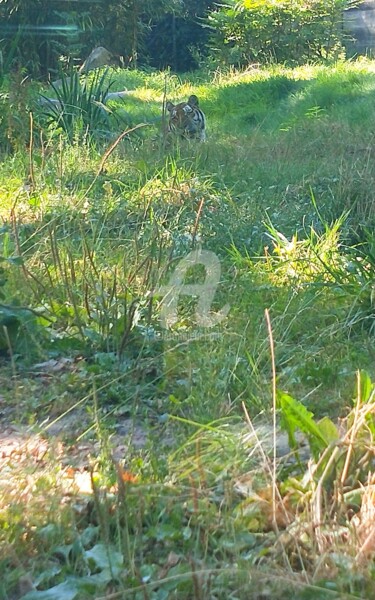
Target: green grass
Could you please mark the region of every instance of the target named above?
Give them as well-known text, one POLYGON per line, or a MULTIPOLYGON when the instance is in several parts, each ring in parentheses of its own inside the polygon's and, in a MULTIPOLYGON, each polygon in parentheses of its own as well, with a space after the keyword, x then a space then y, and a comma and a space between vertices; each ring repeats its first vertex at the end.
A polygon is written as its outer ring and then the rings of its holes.
MULTIPOLYGON (((275 488, 271 463, 248 442, 248 417, 261 427, 272 420, 274 367, 277 389, 302 402, 283 415, 289 427, 303 429, 313 450, 315 426, 306 411, 335 420, 349 414, 357 397, 357 411, 372 407, 374 370, 374 200, 373 142, 375 63, 365 60, 328 67, 279 68, 175 77, 169 73, 110 72, 114 90, 132 90, 126 99, 111 104, 114 113, 125 115, 128 126, 147 124, 106 153, 121 131, 114 115, 109 114, 109 140, 94 139, 79 129, 71 136, 45 126, 35 113, 32 150, 28 129, 20 132, 8 116, 24 104, 5 101, 0 130, 4 158, 0 165, 0 326, 1 419, 7 440, 16 426, 33 439, 38 451, 20 450, 16 461, 5 453, 1 483, 0 532, 0 599, 16 599, 33 584, 39 589, 26 597, 37 600, 48 589, 54 598, 112 597, 161 599, 250 598, 367 598, 374 582, 370 559, 363 549, 363 538, 349 522, 349 508, 366 517, 348 501, 336 506, 337 495, 358 490, 358 481, 366 488, 372 448, 372 420, 352 430, 353 411, 346 426, 356 444, 348 469, 341 449, 333 471, 324 471, 333 446, 319 447, 316 477, 308 480, 305 462, 276 465, 283 502, 300 506, 302 520, 294 519, 286 533, 282 517, 273 531, 270 495, 275 488), (180 260, 199 245, 219 257, 221 272, 211 309, 218 311, 230 304, 229 316, 209 333, 195 324, 196 300, 181 295, 177 323, 167 333, 160 324, 161 298, 154 290, 169 282, 180 260), (164 98, 184 101, 194 92, 207 116, 208 142, 164 144, 161 111, 164 98), (329 533, 342 526, 332 551, 315 532, 305 537, 303 526, 313 532, 310 499, 320 502, 329 533), (241 497, 238 483, 249 476, 253 491, 241 497), (273 363, 265 310, 270 314, 275 355, 273 363), (356 388, 356 371, 369 371, 362 378, 362 395, 356 388), (350 553, 343 542, 350 538, 354 545, 350 553), (95 492, 89 493, 91 469, 95 492), (317 492, 323 486, 324 502, 317 492)), ((189 269, 185 283, 204 283, 203 267, 189 269)))

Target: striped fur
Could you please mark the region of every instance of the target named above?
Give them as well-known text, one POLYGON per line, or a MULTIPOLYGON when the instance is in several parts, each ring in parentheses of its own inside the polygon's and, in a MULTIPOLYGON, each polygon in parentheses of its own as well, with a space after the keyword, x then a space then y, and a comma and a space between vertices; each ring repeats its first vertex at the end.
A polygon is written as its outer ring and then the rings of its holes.
POLYGON ((197 139, 201 141, 206 141, 206 119, 204 113, 199 107, 199 102, 197 96, 191 95, 187 102, 182 102, 176 105, 175 105, 168 101, 166 104, 166 108, 169 113, 168 130, 169 133, 177 134, 185 138, 192 139, 197 139))

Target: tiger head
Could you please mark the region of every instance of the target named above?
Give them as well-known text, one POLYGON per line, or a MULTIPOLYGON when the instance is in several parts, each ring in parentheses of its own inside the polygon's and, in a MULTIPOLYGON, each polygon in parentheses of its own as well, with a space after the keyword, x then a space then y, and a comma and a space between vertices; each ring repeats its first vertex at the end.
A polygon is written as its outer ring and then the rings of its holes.
POLYGON ((168 131, 175 133, 187 138, 197 138, 203 140, 205 139, 205 117, 199 106, 199 102, 197 96, 191 95, 186 102, 182 102, 176 105, 168 101, 166 104, 166 108, 169 113, 168 131))

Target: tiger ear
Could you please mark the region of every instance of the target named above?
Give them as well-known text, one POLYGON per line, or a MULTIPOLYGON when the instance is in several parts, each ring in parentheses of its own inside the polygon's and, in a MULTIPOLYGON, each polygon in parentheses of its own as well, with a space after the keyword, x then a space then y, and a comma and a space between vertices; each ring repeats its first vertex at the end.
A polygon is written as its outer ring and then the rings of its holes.
POLYGON ((199 106, 199 102, 197 97, 196 95, 192 95, 188 98, 188 102, 187 102, 192 108, 197 107, 199 106))
POLYGON ((170 112, 174 109, 174 105, 169 101, 167 101, 166 104, 166 110, 168 110, 170 112))

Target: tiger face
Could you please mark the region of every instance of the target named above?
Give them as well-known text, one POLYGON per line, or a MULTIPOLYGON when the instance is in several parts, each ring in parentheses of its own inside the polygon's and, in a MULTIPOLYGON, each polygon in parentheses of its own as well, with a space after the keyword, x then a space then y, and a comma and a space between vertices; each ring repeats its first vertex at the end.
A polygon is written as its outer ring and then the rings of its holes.
POLYGON ((195 139, 202 141, 206 141, 206 121, 204 113, 199 107, 199 102, 197 96, 191 95, 187 102, 182 102, 176 105, 175 105, 168 101, 166 104, 166 108, 169 113, 168 132, 177 134, 184 138, 195 139))

